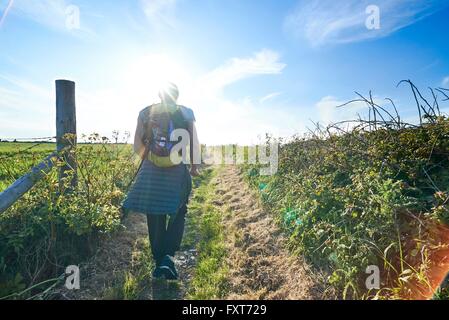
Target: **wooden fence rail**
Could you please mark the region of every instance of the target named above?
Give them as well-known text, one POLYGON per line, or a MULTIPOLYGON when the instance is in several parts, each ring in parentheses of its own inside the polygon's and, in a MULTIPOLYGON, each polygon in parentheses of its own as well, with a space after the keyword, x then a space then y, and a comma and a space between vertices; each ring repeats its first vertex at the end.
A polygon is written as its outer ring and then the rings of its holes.
POLYGON ((32 168, 30 172, 26 174, 17 180, 9 187, 0 194, 0 214, 8 209, 26 193, 31 189, 54 167, 58 157, 62 155, 65 165, 61 166, 59 174, 60 181, 67 176, 67 171, 73 171, 72 179, 70 184, 71 188, 75 187, 77 182, 75 153, 70 150, 76 143, 76 118, 75 95, 75 83, 67 80, 56 80, 56 128, 57 134, 56 138, 57 144, 56 152, 48 156, 44 161, 32 168))
POLYGON ((53 168, 57 159, 57 154, 55 153, 46 158, 45 160, 36 166, 28 173, 17 180, 9 187, 0 194, 0 213, 2 213, 10 207, 27 192, 53 168))

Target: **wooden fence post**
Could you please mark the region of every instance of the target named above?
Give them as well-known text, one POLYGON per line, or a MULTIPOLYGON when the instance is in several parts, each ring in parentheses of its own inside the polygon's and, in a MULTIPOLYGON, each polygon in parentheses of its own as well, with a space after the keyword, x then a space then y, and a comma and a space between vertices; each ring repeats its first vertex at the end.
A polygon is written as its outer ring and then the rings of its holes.
POLYGON ((60 187, 63 186, 62 180, 68 176, 72 176, 69 187, 72 191, 77 185, 77 169, 75 149, 74 148, 77 142, 76 117, 75 88, 75 82, 66 80, 56 80, 56 128, 57 134, 56 138, 57 144, 57 152, 62 152, 63 155, 64 165, 60 167, 59 178, 60 187))

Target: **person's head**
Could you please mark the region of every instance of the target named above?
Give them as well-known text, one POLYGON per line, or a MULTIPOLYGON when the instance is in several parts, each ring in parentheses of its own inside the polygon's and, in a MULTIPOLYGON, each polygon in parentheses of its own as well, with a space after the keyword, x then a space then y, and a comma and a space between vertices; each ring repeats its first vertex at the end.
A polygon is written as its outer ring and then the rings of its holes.
POLYGON ((170 82, 166 84, 165 84, 163 88, 161 88, 159 92, 159 96, 161 100, 163 103, 172 104, 176 104, 178 99, 179 95, 178 87, 174 84, 170 82))

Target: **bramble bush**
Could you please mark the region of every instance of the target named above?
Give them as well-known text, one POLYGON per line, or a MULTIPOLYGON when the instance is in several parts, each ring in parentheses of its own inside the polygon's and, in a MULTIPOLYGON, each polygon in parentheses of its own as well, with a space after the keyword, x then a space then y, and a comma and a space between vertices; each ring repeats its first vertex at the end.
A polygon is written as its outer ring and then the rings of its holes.
MULTIPOLYGON (((353 122, 352 129, 346 131, 338 124, 323 128, 319 127, 308 137, 294 137, 288 141, 280 140, 279 163, 278 173, 271 177, 258 176, 258 166, 246 166, 247 178, 252 185, 260 190, 261 198, 265 206, 275 213, 279 223, 289 235, 289 246, 296 253, 303 256, 316 267, 329 273, 329 283, 339 289, 343 298, 413 298, 425 296, 433 285, 425 271, 438 262, 432 260, 432 254, 448 246, 436 231, 441 223, 449 224, 449 119, 441 115, 437 107, 426 109, 421 105, 422 123, 417 126, 403 123, 398 115, 388 118, 386 111, 371 100, 360 97, 369 105, 371 118, 366 121, 359 119, 353 122), (375 292, 368 292, 365 287, 366 267, 376 265, 381 268, 382 290, 375 292), (373 119, 373 113, 379 119, 383 116, 381 121, 373 119)), ((418 90, 411 84, 413 90, 418 90)))

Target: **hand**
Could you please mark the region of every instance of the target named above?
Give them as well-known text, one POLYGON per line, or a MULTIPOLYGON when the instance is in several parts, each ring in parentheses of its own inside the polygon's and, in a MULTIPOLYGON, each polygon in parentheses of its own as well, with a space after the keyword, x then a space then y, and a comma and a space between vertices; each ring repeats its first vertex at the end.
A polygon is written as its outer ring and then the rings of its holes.
POLYGON ((192 177, 196 177, 200 175, 200 173, 199 169, 197 165, 192 165, 190 170, 190 174, 192 177))

